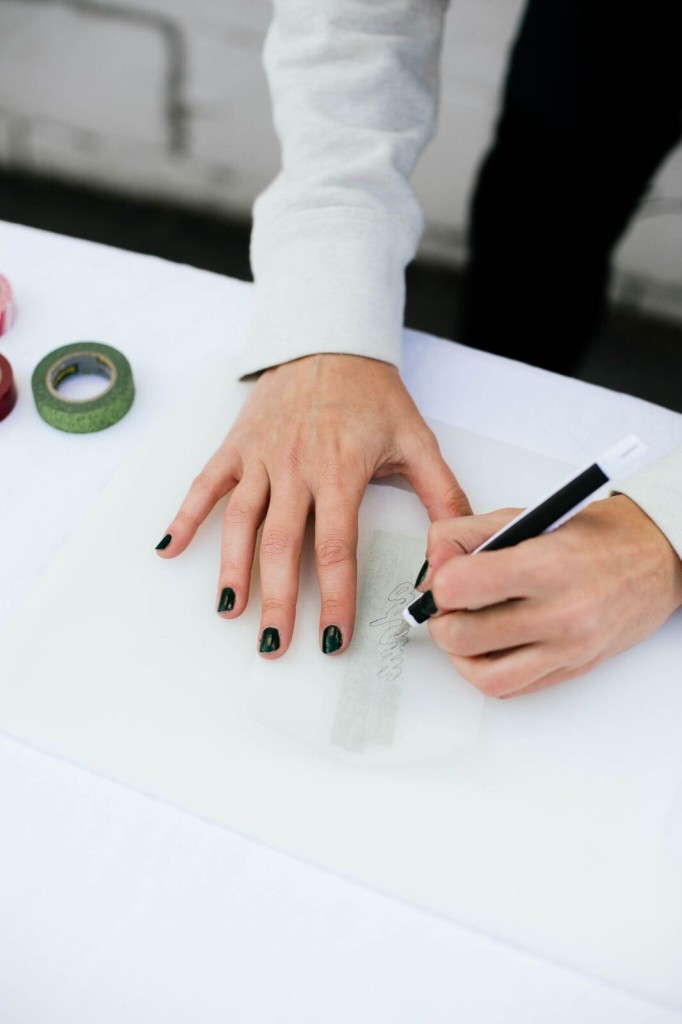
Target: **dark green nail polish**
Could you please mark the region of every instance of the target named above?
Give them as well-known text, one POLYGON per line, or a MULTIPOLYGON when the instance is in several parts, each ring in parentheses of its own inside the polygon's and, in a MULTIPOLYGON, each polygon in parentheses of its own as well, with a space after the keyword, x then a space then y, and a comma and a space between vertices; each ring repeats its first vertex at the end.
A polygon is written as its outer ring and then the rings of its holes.
POLYGON ((156 546, 156 550, 164 550, 168 547, 171 542, 172 538, 172 534, 166 534, 160 542, 156 546))
POLYGON ((280 646, 280 637, 278 629, 274 627, 268 627, 263 630, 260 641, 259 650, 260 653, 271 653, 277 651, 280 646))
POLYGON ((323 653, 330 654, 336 652, 341 647, 343 642, 341 630, 335 625, 330 625, 325 628, 323 635, 322 646, 323 653))
POLYGON ((236 596, 234 590, 228 586, 222 589, 217 611, 220 613, 233 610, 236 596))
POLYGON ((428 560, 425 560, 420 570, 414 586, 418 588, 424 580, 427 574, 429 566, 428 560))
POLYGON ((421 599, 421 609, 428 617, 435 615, 438 611, 433 595, 431 590, 427 590, 423 595, 421 599))

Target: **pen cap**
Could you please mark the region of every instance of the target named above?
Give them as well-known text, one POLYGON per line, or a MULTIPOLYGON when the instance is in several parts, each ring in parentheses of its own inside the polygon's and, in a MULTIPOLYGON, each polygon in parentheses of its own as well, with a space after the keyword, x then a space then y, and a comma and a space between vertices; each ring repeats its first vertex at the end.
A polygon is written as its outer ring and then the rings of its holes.
POLYGON ((617 478, 632 472, 640 467, 647 453, 647 447, 636 434, 631 434, 626 436, 602 453, 595 461, 609 479, 617 478))

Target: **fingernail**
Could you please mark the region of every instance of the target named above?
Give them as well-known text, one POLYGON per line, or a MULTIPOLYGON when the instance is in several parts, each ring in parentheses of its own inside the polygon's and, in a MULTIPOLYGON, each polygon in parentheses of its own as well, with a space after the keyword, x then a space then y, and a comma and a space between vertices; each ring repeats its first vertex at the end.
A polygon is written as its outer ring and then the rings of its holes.
POLYGON ((323 653, 328 654, 334 653, 341 647, 343 642, 341 630, 335 625, 330 625, 325 628, 323 635, 322 646, 323 653))
POLYGON ((280 637, 278 629, 274 627, 268 627, 263 630, 260 641, 259 648, 259 653, 271 653, 277 651, 280 646, 280 637))
POLYGON ((168 547, 171 542, 172 538, 172 534, 166 534, 162 539, 156 546, 155 550, 164 550, 168 547))
POLYGON ((429 566, 428 560, 425 560, 420 570, 414 585, 416 589, 422 584, 427 574, 429 566))
POLYGON ((233 610, 236 596, 234 590, 228 586, 222 589, 217 611, 220 613, 233 610))

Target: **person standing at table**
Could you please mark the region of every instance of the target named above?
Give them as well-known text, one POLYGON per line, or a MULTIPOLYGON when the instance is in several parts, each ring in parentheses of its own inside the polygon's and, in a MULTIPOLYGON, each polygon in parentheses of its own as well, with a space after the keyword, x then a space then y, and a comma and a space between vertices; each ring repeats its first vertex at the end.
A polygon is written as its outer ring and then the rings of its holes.
MULTIPOLYGON (((636 644, 660 626, 682 603, 682 448, 632 476, 617 493, 593 504, 558 531, 486 556, 473 575, 459 554, 471 551, 511 517, 515 509, 473 517, 468 500, 400 377, 406 266, 416 254, 423 216, 408 179, 437 122, 439 59, 448 0, 275 0, 264 56, 282 157, 280 174, 255 202, 251 249, 254 284, 254 317, 240 367, 241 379, 255 379, 252 391, 223 444, 193 482, 160 547, 165 557, 181 554, 214 504, 234 487, 225 513, 217 608, 226 617, 238 616, 246 606, 257 533, 262 524, 260 556, 262 603, 259 651, 268 658, 286 653, 294 628, 300 554, 307 517, 314 511, 316 561, 321 595, 320 642, 326 654, 343 653, 351 641, 355 613, 357 514, 366 486, 375 477, 400 472, 413 487, 433 521, 420 585, 432 588, 441 613, 428 622, 433 637, 467 680, 495 697, 528 692, 581 674, 611 655, 636 644)), ((611 252, 655 169, 680 135, 679 6, 658 0, 643 6, 583 0, 529 0, 513 50, 496 138, 479 177, 473 207, 465 343, 535 362, 523 339, 540 340, 540 363, 563 372, 594 330, 603 303, 611 252)))

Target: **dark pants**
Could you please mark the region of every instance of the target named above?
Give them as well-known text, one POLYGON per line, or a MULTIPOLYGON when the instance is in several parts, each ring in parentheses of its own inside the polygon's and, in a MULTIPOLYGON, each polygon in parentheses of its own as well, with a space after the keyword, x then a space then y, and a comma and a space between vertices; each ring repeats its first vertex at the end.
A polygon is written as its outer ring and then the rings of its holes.
POLYGON ((677 145, 682 133, 682 0, 529 0, 511 48, 500 113, 492 145, 480 168, 471 203, 465 309, 458 341, 567 374, 572 371, 595 335, 605 308, 612 254, 664 157, 677 145))

